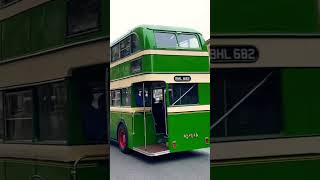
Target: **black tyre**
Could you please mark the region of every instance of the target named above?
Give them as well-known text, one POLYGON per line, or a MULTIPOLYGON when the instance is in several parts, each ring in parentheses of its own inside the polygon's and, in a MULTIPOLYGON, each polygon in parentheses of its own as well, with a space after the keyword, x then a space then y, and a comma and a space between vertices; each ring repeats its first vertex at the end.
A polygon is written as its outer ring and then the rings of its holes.
POLYGON ((119 149, 124 153, 129 153, 128 142, 128 132, 126 126, 122 123, 121 123, 118 128, 118 141, 119 149))

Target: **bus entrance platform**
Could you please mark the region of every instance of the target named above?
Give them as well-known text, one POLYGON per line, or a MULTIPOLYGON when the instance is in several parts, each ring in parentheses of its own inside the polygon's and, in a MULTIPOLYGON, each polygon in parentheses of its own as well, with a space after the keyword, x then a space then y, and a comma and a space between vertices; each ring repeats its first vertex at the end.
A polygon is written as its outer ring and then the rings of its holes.
POLYGON ((152 145, 148 145, 145 147, 146 146, 138 147, 133 148, 133 150, 148 156, 159 156, 167 154, 171 153, 170 152, 166 146, 167 145, 161 144, 156 144, 152 145))

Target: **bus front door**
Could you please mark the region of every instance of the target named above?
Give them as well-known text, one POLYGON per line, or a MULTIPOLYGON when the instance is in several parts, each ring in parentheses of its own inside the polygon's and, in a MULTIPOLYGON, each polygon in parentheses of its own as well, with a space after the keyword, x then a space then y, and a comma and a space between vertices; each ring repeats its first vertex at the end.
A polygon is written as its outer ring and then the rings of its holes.
POLYGON ((163 87, 157 87, 152 89, 152 114, 154 119, 155 125, 155 129, 157 134, 160 134, 167 135, 166 118, 167 114, 166 113, 166 107, 164 95, 165 95, 165 88, 163 87))

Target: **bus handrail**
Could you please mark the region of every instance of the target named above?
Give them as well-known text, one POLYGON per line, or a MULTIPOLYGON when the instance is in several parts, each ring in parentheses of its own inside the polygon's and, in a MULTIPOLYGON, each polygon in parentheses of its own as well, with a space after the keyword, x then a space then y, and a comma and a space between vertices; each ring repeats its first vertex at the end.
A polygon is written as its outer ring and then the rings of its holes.
POLYGON ((251 90, 243 97, 230 109, 221 117, 218 120, 218 121, 213 124, 210 128, 210 130, 211 130, 219 124, 231 113, 240 105, 251 95, 260 87, 264 84, 273 73, 274 72, 270 72, 266 77, 251 90))
POLYGON ((189 89, 180 97, 171 105, 173 106, 179 101, 188 93, 196 86, 194 85, 189 89))
POLYGON ((72 176, 73 176, 73 180, 76 180, 77 178, 77 169, 78 165, 80 162, 81 161, 86 159, 95 158, 103 158, 107 159, 106 156, 106 154, 99 154, 97 155, 85 155, 77 159, 74 163, 73 168, 71 172, 72 176))

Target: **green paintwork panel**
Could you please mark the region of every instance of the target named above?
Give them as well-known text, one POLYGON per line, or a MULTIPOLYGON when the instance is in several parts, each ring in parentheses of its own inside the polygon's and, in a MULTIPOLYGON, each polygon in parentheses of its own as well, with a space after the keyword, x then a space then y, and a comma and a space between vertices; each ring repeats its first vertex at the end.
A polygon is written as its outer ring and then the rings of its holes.
POLYGON ((5 165, 3 160, 0 160, 0 179, 3 180, 5 179, 5 168, 4 170, 5 165))
POLYGON ((29 13, 22 13, 4 21, 2 27, 2 45, 3 56, 7 58, 18 56, 26 53, 30 51, 30 24, 29 13))
POLYGON ((42 164, 34 166, 36 169, 36 174, 40 176, 44 179, 49 180, 53 180, 57 179, 62 180, 67 180, 71 179, 71 173, 72 167, 71 169, 71 164, 53 164, 51 163, 47 164, 43 164, 42 162, 42 164))
MULTIPOLYGON (((181 113, 173 113, 168 115, 168 131, 169 137, 168 141, 169 147, 170 152, 176 152, 192 150, 201 148, 205 148, 209 147, 209 144, 206 144, 205 139, 210 137, 210 111, 201 111, 203 112, 181 113), (195 134, 199 135, 195 138, 186 138, 185 135, 195 134), (174 141, 176 141, 176 149, 173 148, 172 143, 174 141)), ((210 142, 210 138, 209 140, 208 142, 210 142)))
MULTIPOLYGON (((180 56, 160 55, 145 55, 142 59, 142 69, 140 73, 199 73, 208 73, 210 68, 209 65, 209 61, 208 57, 185 56, 180 56)), ((110 75, 110 79, 113 80, 133 75, 135 75, 131 73, 131 61, 130 61, 111 68, 110 75)))
MULTIPOLYGON (((133 140, 132 148, 133 147, 138 147, 143 146, 145 141, 144 130, 144 117, 143 113, 136 113, 134 118, 134 135, 132 136, 133 140)), ((156 144, 156 140, 155 129, 154 121, 151 113, 149 112, 150 113, 146 113, 146 126, 147 131, 146 135, 147 145, 152 144, 156 144)))
POLYGON ((304 179, 313 180, 320 179, 320 175, 318 172, 320 162, 319 158, 315 159, 305 160, 302 157, 300 160, 284 161, 281 160, 277 161, 265 161, 258 163, 253 163, 255 162, 250 163, 228 164, 227 163, 217 164, 211 163, 211 171, 210 169, 211 176, 210 180, 220 180, 218 179, 229 180, 241 179, 252 180, 266 180, 277 179, 296 180, 300 180, 304 179))
POLYGON ((89 165, 80 165, 80 167, 78 169, 77 176, 77 180, 106 180, 110 179, 109 170, 109 162, 107 161, 99 161, 94 163, 90 163, 89 165))
POLYGON ((247 0, 213 0, 211 3, 211 33, 311 33, 319 32, 318 1, 314 0, 303 1, 299 0, 247 0))
POLYGON ((112 112, 111 110, 110 115, 110 137, 111 139, 115 139, 116 141, 117 137, 117 132, 118 126, 121 120, 121 113, 119 112, 112 112))
POLYGON ((198 88, 199 100, 199 104, 202 105, 209 105, 210 103, 210 83, 199 83, 198 88))
POLYGON ((305 135, 320 134, 320 123, 319 119, 320 115, 319 111, 320 93, 320 86, 318 82, 320 81, 320 68, 309 68, 305 69, 303 68, 301 69, 286 69, 282 70, 282 89, 283 109, 284 131, 285 135, 305 135))
MULTIPOLYGON (((143 113, 133 113, 135 114, 127 113, 115 112, 111 112, 110 115, 110 135, 112 139, 116 140, 117 138, 117 132, 118 126, 120 122, 124 122, 127 128, 128 132, 128 147, 131 148, 136 147, 143 146, 145 141, 144 130, 144 117, 143 113)), ((146 113, 147 138, 147 144, 155 144, 156 142, 155 128, 153 119, 151 113, 146 113)))
POLYGON ((208 73, 209 71, 209 62, 208 57, 183 56, 158 55, 153 55, 148 57, 146 57, 146 61, 150 61, 145 63, 147 64, 145 65, 150 64, 149 68, 145 66, 144 67, 146 71, 153 72, 175 72, 179 73, 180 72, 186 72, 190 73, 195 72, 204 72, 208 73))
POLYGON ((5 172, 6 180, 30 180, 30 176, 31 178, 35 173, 34 163, 30 161, 14 160, 10 161, 6 161, 5 164, 5 172))

